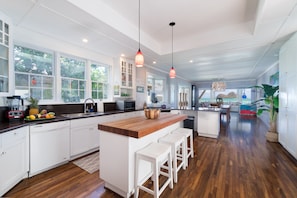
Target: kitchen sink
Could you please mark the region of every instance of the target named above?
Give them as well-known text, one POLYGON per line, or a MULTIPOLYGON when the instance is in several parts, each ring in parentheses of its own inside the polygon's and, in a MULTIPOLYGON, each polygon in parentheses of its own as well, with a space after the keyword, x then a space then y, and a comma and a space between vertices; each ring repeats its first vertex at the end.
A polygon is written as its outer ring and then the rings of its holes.
POLYGON ((74 118, 85 117, 89 117, 101 115, 105 114, 102 112, 89 112, 87 113, 75 113, 65 114, 61 114, 61 116, 69 118, 74 118))

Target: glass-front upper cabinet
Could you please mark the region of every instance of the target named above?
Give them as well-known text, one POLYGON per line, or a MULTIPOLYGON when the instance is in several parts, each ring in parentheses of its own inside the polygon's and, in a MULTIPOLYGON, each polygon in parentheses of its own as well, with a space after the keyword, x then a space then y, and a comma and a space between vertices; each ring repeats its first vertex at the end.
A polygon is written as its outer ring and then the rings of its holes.
POLYGON ((121 72, 120 71, 121 79, 120 96, 122 97, 126 97, 130 98, 133 97, 134 93, 135 81, 134 83, 135 77, 135 68, 133 62, 130 60, 126 60, 128 59, 121 58, 120 62, 120 66, 121 72))
POLYGON ((132 88, 133 86, 133 64, 131 62, 124 59, 121 59, 121 86, 132 88))
POLYGON ((11 74, 11 70, 10 66, 12 59, 11 60, 12 54, 12 50, 11 37, 10 33, 11 31, 9 23, 7 21, 5 16, 0 13, 0 95, 5 95, 9 93, 11 88, 9 78, 11 74))

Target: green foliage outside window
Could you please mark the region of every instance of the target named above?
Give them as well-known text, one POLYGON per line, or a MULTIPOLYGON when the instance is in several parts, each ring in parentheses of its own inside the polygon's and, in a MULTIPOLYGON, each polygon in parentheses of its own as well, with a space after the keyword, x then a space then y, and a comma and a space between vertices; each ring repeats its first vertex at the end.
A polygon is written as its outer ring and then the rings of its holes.
POLYGON ((15 95, 19 95, 23 97, 23 98, 27 98, 31 97, 44 100, 52 100, 54 96, 53 94, 54 88, 54 75, 53 62, 54 62, 53 53, 50 53, 15 45, 14 48, 14 56, 15 78, 15 95))
POLYGON ((61 71, 61 75, 62 77, 66 77, 78 79, 85 79, 85 73, 86 61, 81 60, 72 58, 65 57, 61 56, 60 59, 61 71))
POLYGON ((62 79, 62 99, 66 102, 79 102, 79 101, 84 99, 85 97, 85 77, 86 61, 62 56, 60 58, 61 73, 62 79))
POLYGON ((109 67, 105 65, 93 64, 91 66, 91 72, 92 90, 92 98, 95 99, 107 99, 108 95, 108 83, 109 71, 109 67))
POLYGON ((36 74, 49 75, 53 75, 53 54, 40 51, 32 49, 19 46, 15 46, 14 49, 14 57, 15 71, 18 72, 32 73, 36 74))
MULTIPOLYGON (((15 95, 20 95, 24 98, 34 97, 40 100, 53 100, 55 91, 55 68, 54 63, 55 57, 53 52, 47 52, 15 45, 14 50, 15 84, 15 95)), ((85 94, 87 81, 86 76, 86 60, 64 56, 60 56, 59 60, 60 62, 61 86, 61 97, 66 102, 78 102, 86 98, 85 94)), ((91 90, 92 98, 97 99, 107 99, 108 97, 110 69, 110 66, 102 64, 92 64, 90 69, 91 81, 91 90)))

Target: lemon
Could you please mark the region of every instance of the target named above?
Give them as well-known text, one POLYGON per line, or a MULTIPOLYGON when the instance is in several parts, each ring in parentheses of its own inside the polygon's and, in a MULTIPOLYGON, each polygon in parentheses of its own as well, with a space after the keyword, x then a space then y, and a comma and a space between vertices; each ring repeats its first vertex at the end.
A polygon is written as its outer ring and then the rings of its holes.
POLYGON ((29 118, 31 120, 35 120, 36 119, 35 115, 30 115, 29 118))

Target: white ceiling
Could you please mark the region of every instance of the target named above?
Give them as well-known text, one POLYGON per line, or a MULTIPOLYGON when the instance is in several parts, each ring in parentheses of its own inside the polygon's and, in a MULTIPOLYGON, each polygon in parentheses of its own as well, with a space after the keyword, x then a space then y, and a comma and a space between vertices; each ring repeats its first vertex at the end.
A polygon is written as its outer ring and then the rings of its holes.
MULTIPOLYGON (((297 31, 297 0, 187 0, 183 1, 175 0, 141 0, 140 27, 141 31, 140 35, 141 49, 144 54, 146 66, 156 68, 168 73, 172 63, 172 43, 173 45, 173 64, 178 76, 192 82, 211 81, 215 79, 224 79, 228 81, 237 80, 252 80, 257 78, 270 67, 277 62, 279 49, 292 33, 297 31), (172 30, 169 24, 172 20, 177 23, 173 28, 173 44, 172 41, 172 30)), ((122 53, 133 60, 138 48, 138 0, 21 0, 0 0, 0 11, 9 16, 16 27, 39 33, 51 38, 63 41, 112 57, 119 57, 122 53), (90 41, 86 44, 81 42, 81 38, 86 38, 90 41)))

